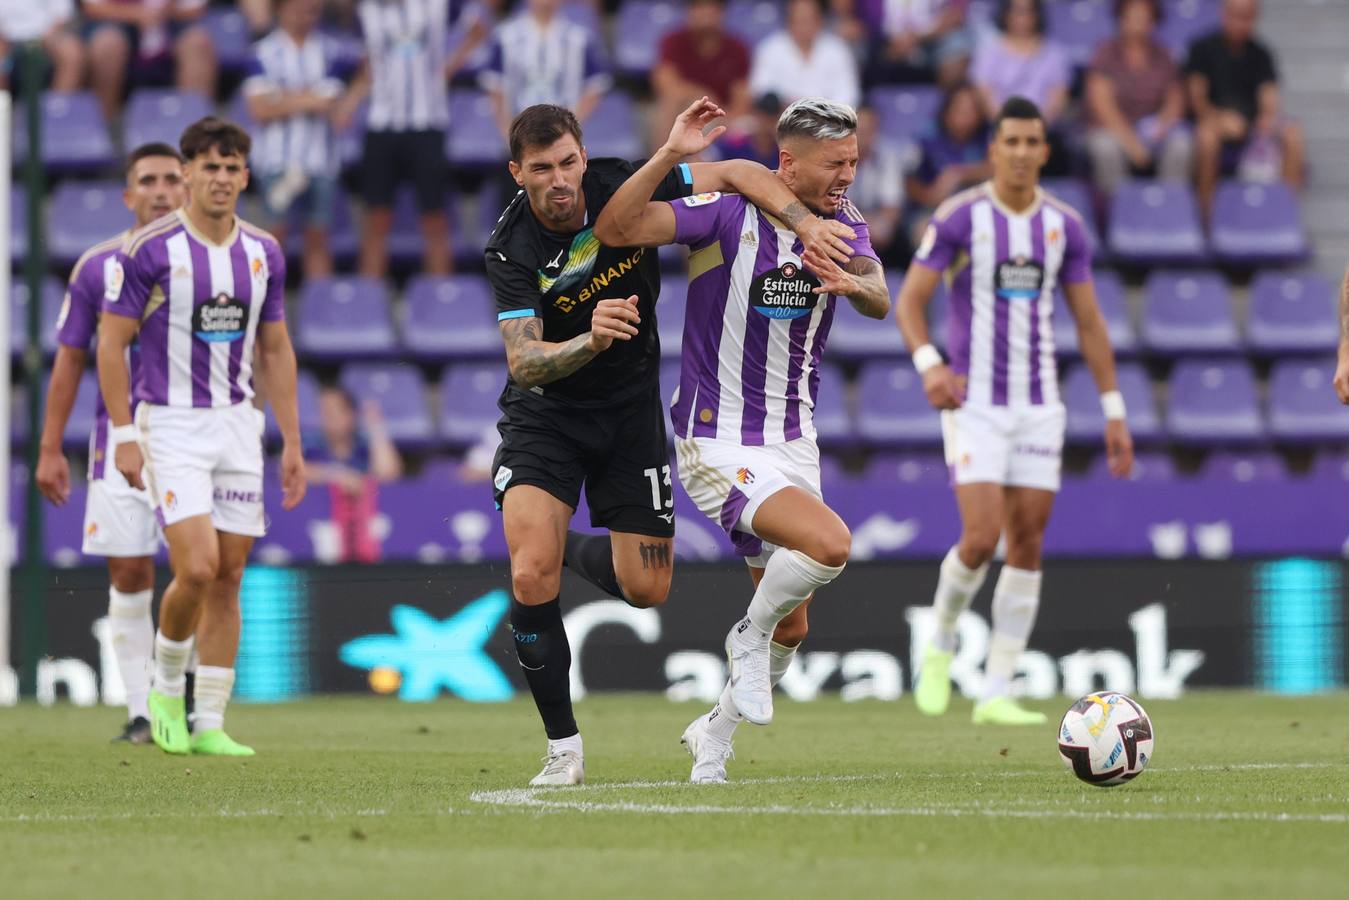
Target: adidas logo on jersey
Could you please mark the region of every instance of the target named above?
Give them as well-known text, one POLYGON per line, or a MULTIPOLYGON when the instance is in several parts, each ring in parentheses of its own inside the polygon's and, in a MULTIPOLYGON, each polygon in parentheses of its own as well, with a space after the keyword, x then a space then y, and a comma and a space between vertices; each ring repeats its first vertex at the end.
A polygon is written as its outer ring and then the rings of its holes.
POLYGON ((748 230, 740 237, 740 243, 747 246, 757 246, 758 240, 755 234, 752 230, 748 230))

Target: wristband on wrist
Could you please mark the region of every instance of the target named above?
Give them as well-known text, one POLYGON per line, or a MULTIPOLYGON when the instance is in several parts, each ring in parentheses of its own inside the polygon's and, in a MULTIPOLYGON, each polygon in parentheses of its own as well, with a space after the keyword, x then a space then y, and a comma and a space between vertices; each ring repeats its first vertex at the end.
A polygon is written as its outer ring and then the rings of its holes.
POLYGON ((110 430, 110 436, 112 440, 117 443, 133 443, 137 441, 138 437, 138 432, 135 424, 127 424, 120 426, 112 426, 110 430))
POLYGON ((921 346, 914 350, 912 356, 913 364, 920 375, 932 368, 943 363, 940 352, 930 343, 921 346))
POLYGON ((1106 420, 1124 420, 1126 416, 1126 408, 1124 399, 1119 390, 1111 390, 1100 395, 1101 407, 1106 420))

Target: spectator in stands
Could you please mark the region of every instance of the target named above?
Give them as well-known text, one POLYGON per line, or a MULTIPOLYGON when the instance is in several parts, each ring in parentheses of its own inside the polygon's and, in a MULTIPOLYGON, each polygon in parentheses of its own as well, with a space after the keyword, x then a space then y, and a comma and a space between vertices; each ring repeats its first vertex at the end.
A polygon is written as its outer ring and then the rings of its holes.
POLYGON ((446 68, 447 78, 453 83, 462 72, 466 80, 472 81, 464 70, 477 61, 476 56, 481 48, 485 50, 502 12, 505 0, 469 0, 452 20, 453 24, 452 33, 454 44, 446 68))
POLYGON ((491 97, 496 120, 503 136, 508 133, 511 120, 526 107, 544 102, 570 108, 582 123, 591 114, 612 82, 596 37, 585 28, 563 17, 559 12, 560 0, 528 0, 526 10, 498 26, 494 34, 490 61, 480 80, 491 97))
POLYGON ((731 123, 727 134, 714 145, 714 150, 719 153, 722 159, 749 159, 760 163, 769 169, 776 170, 779 162, 779 150, 777 142, 777 124, 785 105, 775 93, 768 93, 755 98, 750 114, 731 123))
POLYGON ((865 107, 858 110, 857 136, 859 157, 855 180, 848 189, 847 196, 863 215, 868 225, 872 246, 883 266, 899 268, 907 264, 910 251, 907 239, 900 227, 904 197, 904 166, 902 157, 895 147, 879 138, 877 118, 874 110, 865 107))
POLYGON ((991 119, 1011 96, 1022 96, 1034 102, 1040 109, 1047 127, 1052 128, 1066 108, 1071 75, 1068 58, 1062 48, 1045 38, 1045 18, 1043 0, 999 0, 994 20, 1000 33, 986 35, 975 51, 971 76, 980 93, 985 116, 991 119))
POLYGON ((745 43, 727 31, 724 22, 725 0, 690 0, 685 26, 664 36, 660 43, 658 60, 650 75, 657 106, 652 121, 653 147, 662 145, 676 116, 701 96, 707 95, 726 112, 728 121, 734 122, 749 112, 749 89, 750 53, 745 43))
MULTIPOLYGON (((255 35, 264 35, 270 32, 274 26, 275 22, 273 6, 273 0, 238 0, 237 5, 251 33, 255 35)), ((282 1, 277 0, 277 6, 282 1)))
POLYGON ((843 5, 851 5, 855 16, 863 25, 863 33, 871 37, 864 80, 869 84, 886 83, 935 82, 947 88, 966 79, 973 42, 965 25, 970 0, 842 0, 843 5))
POLYGON ((402 457, 386 432, 378 403, 369 400, 360 407, 361 416, 358 422, 356 400, 344 388, 326 385, 321 391, 319 401, 319 433, 305 441, 308 478, 312 484, 329 484, 332 521, 338 526, 341 542, 340 561, 376 562, 380 554, 379 539, 371 527, 378 512, 378 484, 398 479, 403 473, 402 457))
POLYGON ((415 193, 423 244, 422 271, 439 276, 452 271, 445 187, 448 166, 445 153, 445 130, 448 124, 447 43, 451 12, 449 0, 359 0, 357 8, 367 54, 352 87, 334 112, 334 123, 341 129, 366 93, 370 97, 361 167, 364 204, 359 269, 366 277, 384 277, 388 267, 387 244, 393 221, 393 207, 397 190, 406 181, 415 193))
POLYGON ((1118 36, 1098 46, 1086 77, 1085 110, 1090 129, 1086 139, 1098 190, 1109 196, 1129 173, 1144 175, 1154 173, 1164 179, 1189 180, 1193 152, 1189 131, 1183 122, 1184 98, 1178 69, 1167 48, 1153 36, 1162 15, 1161 0, 1115 0, 1118 36))
POLYGON ((47 0, 39 4, 31 0, 0 0, 0 90, 7 89, 14 60, 11 54, 13 45, 31 41, 40 41, 52 64, 50 90, 60 92, 79 91, 84 79, 85 55, 82 43, 71 27, 74 14, 74 0, 47 0))
POLYGON ((982 111, 978 93, 972 85, 964 83, 955 86, 944 94, 933 131, 921 140, 919 148, 919 163, 906 180, 907 194, 912 203, 907 219, 914 227, 910 234, 921 232, 931 212, 960 190, 988 179, 991 175, 987 146, 988 142, 987 123, 982 111))
POLYGON ((1224 163, 1238 162, 1238 174, 1251 180, 1274 180, 1281 177, 1296 189, 1301 187, 1304 176, 1305 144, 1301 127, 1283 116, 1274 56, 1254 35, 1258 12, 1258 0, 1224 0, 1220 30, 1197 40, 1190 48, 1186 69, 1186 87, 1195 120, 1195 142, 1197 161, 1197 190, 1202 209, 1208 213, 1224 163))
POLYGON ((91 68, 92 86, 110 122, 120 113, 128 76, 133 67, 153 68, 171 58, 174 71, 174 82, 177 89, 196 91, 211 99, 215 97, 218 67, 212 39, 200 21, 208 0, 83 0, 83 12, 91 68))
POLYGON ((254 135, 251 169, 259 181, 270 230, 284 244, 290 218, 297 216, 303 224, 303 273, 306 278, 325 277, 333 271, 327 244, 338 184, 338 164, 329 117, 346 87, 338 76, 337 48, 316 30, 322 11, 322 0, 277 0, 276 9, 278 28, 256 45, 250 72, 243 85, 250 114, 261 126, 254 135))
POLYGON ((804 97, 817 96, 857 106, 861 96, 857 60, 843 39, 825 29, 824 12, 819 0, 788 0, 785 13, 786 28, 762 40, 754 51, 749 88, 753 97, 772 92, 787 104, 804 97))

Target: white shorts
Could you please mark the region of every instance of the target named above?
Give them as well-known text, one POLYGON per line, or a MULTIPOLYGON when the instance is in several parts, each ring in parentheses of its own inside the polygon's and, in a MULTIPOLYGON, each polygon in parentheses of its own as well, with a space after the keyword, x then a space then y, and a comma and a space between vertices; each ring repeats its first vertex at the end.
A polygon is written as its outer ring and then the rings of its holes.
POLYGON ((1066 412, 1062 404, 1008 407, 967 404, 959 409, 942 412, 942 426, 946 460, 955 485, 988 482, 1009 486, 1033 488, 1057 492, 1060 488, 1066 412))
POLYGON ((159 523, 165 527, 195 516, 209 515, 216 530, 258 538, 265 534, 262 488, 263 461, 262 436, 265 420, 262 412, 246 402, 228 407, 190 408, 140 404, 136 414, 140 445, 146 459, 146 481, 159 523))
POLYGON ((86 500, 82 548, 83 554, 104 557, 139 557, 152 556, 158 551, 159 531, 149 493, 132 488, 113 463, 116 444, 109 439, 104 461, 104 477, 90 480, 86 500))
POLYGON ((675 440, 679 478, 689 496, 701 511, 727 532, 736 550, 753 567, 763 567, 776 547, 757 537, 752 525, 755 512, 767 498, 787 487, 799 487, 821 499, 819 449, 813 437, 802 437, 788 442, 763 446, 748 446, 710 438, 696 437, 675 440))

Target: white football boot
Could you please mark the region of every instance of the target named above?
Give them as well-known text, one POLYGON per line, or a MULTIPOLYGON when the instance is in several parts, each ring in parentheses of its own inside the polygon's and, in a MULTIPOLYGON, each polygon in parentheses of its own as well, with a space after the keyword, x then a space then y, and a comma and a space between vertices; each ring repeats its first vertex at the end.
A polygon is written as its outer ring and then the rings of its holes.
POLYGON ((539 774, 530 781, 530 786, 555 786, 578 785, 584 783, 584 770, 583 757, 574 751, 566 750, 544 758, 545 765, 539 774))
POLYGON ((773 716, 772 686, 770 676, 770 636, 761 632, 746 618, 731 629, 726 638, 725 645, 729 666, 731 694, 735 707, 746 721, 759 725, 768 725, 773 716))
POLYGON ((726 764, 727 760, 734 758, 732 744, 709 733, 707 726, 713 713, 709 712, 695 719, 685 730, 680 740, 694 760, 689 782, 697 784, 723 783, 727 781, 726 764))

